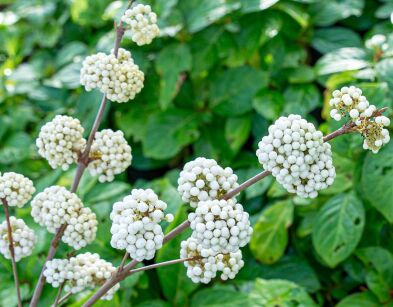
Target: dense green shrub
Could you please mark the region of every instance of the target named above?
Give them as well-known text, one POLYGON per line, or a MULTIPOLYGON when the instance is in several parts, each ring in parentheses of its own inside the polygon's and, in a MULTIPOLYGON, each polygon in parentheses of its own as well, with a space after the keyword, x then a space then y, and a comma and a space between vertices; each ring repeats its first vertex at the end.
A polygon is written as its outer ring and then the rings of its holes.
MULTIPOLYGON (((380 107, 392 107, 393 68, 392 1, 342 0, 156 0, 150 2, 158 14, 162 37, 147 47, 138 48, 126 37, 123 46, 130 50, 146 76, 145 89, 129 104, 112 104, 105 116, 106 126, 123 130, 133 149, 134 161, 127 174, 118 177, 116 182, 99 184, 86 174, 78 194, 96 212, 100 221, 97 240, 85 250, 97 252, 106 259, 118 264, 123 256, 110 247, 109 214, 112 203, 128 193, 131 187, 153 187, 169 205, 169 212, 175 214, 175 220, 167 230, 185 219, 187 211, 176 190, 176 178, 184 163, 198 156, 212 157, 225 166, 232 166, 242 181, 259 172, 261 168, 255 156, 257 142, 266 134, 268 125, 282 114, 297 113, 318 125, 322 131, 328 132, 340 127, 328 117, 328 101, 334 89, 347 84, 360 86, 370 102, 380 107), (382 49, 365 43, 376 34, 385 34, 386 41, 382 49)), ((339 302, 339 307, 392 305, 393 273, 393 143, 388 144, 377 156, 362 150, 360 135, 347 135, 332 141, 337 175, 336 182, 316 199, 306 200, 289 195, 270 177, 246 191, 240 198, 245 208, 252 216, 255 231, 250 246, 244 249, 246 265, 234 281, 200 286, 188 281, 182 264, 134 275, 125 281, 113 302, 113 306, 204 306, 221 304, 227 306, 333 306, 339 302)), ((113 18, 118 18, 126 6, 126 2, 103 0, 46 1, 32 0, 0 0, 0 171, 11 170, 22 173, 34 179, 38 192, 50 184, 70 185, 74 171, 51 171, 46 161, 39 158, 34 143, 40 127, 55 114, 67 114, 79 118, 86 128, 91 126, 101 98, 99 91, 85 92, 79 84, 79 72, 84 56, 99 51, 109 52, 114 41, 113 18)), ((51 236, 32 222, 28 208, 16 210, 40 236, 34 255, 19 263, 23 298, 29 298, 44 260, 51 236)), ((0 306, 15 305, 11 265, 0 256, 0 306)), ((187 232, 163 247, 157 254, 156 262, 178 258, 180 242, 187 232)), ((47 307, 52 302, 55 291, 47 286, 42 299, 47 307)), ((76 307, 87 298, 88 292, 74 298, 76 307)), ((68 248, 62 245, 58 254, 66 255, 68 248)))

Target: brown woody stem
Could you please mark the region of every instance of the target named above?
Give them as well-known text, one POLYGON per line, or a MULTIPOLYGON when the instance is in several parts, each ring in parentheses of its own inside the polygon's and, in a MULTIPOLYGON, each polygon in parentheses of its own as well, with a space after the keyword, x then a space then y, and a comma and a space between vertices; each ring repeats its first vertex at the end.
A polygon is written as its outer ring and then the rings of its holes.
POLYGON ((4 208, 7 226, 8 237, 9 245, 9 249, 11 261, 14 280, 17 297, 18 307, 22 307, 22 303, 20 291, 20 287, 18 275, 16 262, 15 258, 14 243, 12 233, 12 227, 10 219, 9 208, 9 207, 8 203, 6 199, 1 199, 4 208))

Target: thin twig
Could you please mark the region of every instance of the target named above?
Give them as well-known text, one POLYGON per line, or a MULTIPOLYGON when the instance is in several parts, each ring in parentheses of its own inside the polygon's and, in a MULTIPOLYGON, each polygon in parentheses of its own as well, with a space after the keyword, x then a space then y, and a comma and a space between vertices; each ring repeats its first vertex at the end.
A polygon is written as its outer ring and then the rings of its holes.
POLYGON ((157 268, 174 264, 181 263, 188 261, 196 260, 198 258, 194 257, 190 257, 188 258, 178 259, 157 263, 150 265, 146 266, 131 270, 127 272, 127 276, 139 272, 153 269, 157 268))
POLYGON ((67 293, 62 297, 60 298, 58 302, 58 306, 60 306, 61 305, 71 297, 73 293, 71 291, 67 293))
MULTIPOLYGON (((93 141, 94 141, 95 135, 101 123, 108 100, 104 94, 92 128, 88 138, 84 152, 81 155, 78 162, 78 165, 71 189, 71 192, 76 192, 80 182, 82 176, 89 162, 89 155, 93 141)), ((66 224, 60 226, 55 235, 51 243, 49 251, 46 259, 41 271, 40 276, 35 289, 32 299, 30 303, 30 307, 36 307, 38 303, 39 298, 41 295, 45 281, 45 277, 43 274, 47 262, 53 259, 61 239, 67 226, 66 224)), ((124 28, 121 23, 116 29, 116 35, 115 46, 113 51, 116 56, 118 55, 118 51, 120 47, 120 43, 124 35, 124 28)))
POLYGON ((129 257, 129 253, 127 252, 126 251, 121 262, 117 270, 117 272, 118 272, 122 271, 125 264, 125 263, 129 257))
POLYGON ((59 304, 60 298, 61 300, 61 295, 65 285, 65 280, 60 286, 57 293, 55 300, 52 306, 53 307, 57 307, 59 304))
POLYGON ((22 307, 22 302, 21 298, 19 281, 16 263, 15 257, 14 244, 12 233, 12 227, 10 219, 9 208, 8 203, 6 199, 1 199, 4 208, 7 226, 8 237, 9 245, 9 249, 12 266, 13 275, 14 279, 17 296, 18 306, 22 307))
MULTIPOLYGON (((139 262, 134 259, 132 262, 124 266, 123 270, 119 271, 111 278, 106 281, 89 299, 82 307, 89 307, 93 305, 99 299, 103 296, 115 285, 127 277, 132 274, 131 271, 139 262)), ((261 180, 271 173, 268 171, 262 171, 262 172, 242 183, 237 188, 230 191, 221 198, 223 199, 229 199, 233 197, 250 186, 261 180)), ((186 220, 171 231, 165 236, 163 240, 163 244, 164 244, 182 232, 190 226, 190 222, 186 220)), ((327 135, 323 138, 324 142, 327 142, 334 138, 344 134, 351 133, 353 126, 346 124, 344 126, 333 132, 327 135)), ((375 111, 372 116, 374 117, 380 115, 388 109, 383 107, 382 109, 375 111)))

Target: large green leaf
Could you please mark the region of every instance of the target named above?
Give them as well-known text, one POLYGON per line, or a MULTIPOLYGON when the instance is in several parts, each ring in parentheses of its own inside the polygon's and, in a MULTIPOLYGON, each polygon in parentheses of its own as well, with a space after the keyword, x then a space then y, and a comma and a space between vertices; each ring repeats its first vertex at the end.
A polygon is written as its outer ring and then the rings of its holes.
POLYGON ((369 288, 378 298, 382 302, 386 302, 390 301, 393 303, 391 295, 391 289, 393 289, 393 257, 392 253, 385 249, 381 247, 368 247, 357 250, 356 254, 365 265, 366 277, 365 275, 366 282, 369 288))
POLYGON ((146 156, 157 159, 163 159, 170 158, 177 154, 183 147, 193 142, 199 137, 198 124, 198 115, 194 112, 181 109, 168 109, 167 111, 153 115, 149 119, 147 124, 145 137, 143 141, 143 149, 146 156))
POLYGON ((315 249, 318 254, 328 266, 333 267, 347 258, 353 251, 356 247, 361 237, 363 231, 365 220, 365 214, 362 203, 352 192, 348 194, 341 194, 329 200, 318 213, 312 232, 312 239, 315 249))
POLYGON ((267 86, 268 81, 268 77, 265 72, 246 66, 229 69, 218 74, 213 81, 210 88, 210 104, 218 114, 225 116, 238 115, 244 114, 252 109, 252 100, 257 91, 267 86))
POLYGON ((264 263, 275 263, 283 254, 288 242, 288 237, 287 228, 292 224, 293 216, 293 204, 289 201, 283 201, 274 204, 264 211, 254 227, 254 231, 251 238, 250 244, 250 248, 254 256, 260 261, 264 263))
POLYGON ((180 1, 180 7, 184 15, 186 24, 188 31, 192 33, 201 30, 207 26, 213 23, 229 13, 234 10, 240 8, 240 1, 236 0, 189 0, 187 1, 180 1))
POLYGON ((355 32, 349 29, 341 27, 334 27, 330 28, 325 28, 319 29, 314 32, 311 42, 311 44, 315 49, 324 54, 330 52, 334 51, 341 48, 348 47, 362 47, 362 42, 360 36, 355 32))
POLYGON ((347 297, 340 301, 338 305, 335 307, 379 307, 381 306, 379 301, 378 300, 370 291, 365 291, 367 292, 357 293, 353 294, 347 297))
POLYGON ((368 61, 366 52, 362 49, 353 47, 351 48, 342 48, 328 53, 318 60, 315 67, 318 74, 323 75, 346 71, 357 70, 365 68, 371 64, 368 61))
POLYGON ((320 105, 321 98, 318 89, 312 84, 303 84, 299 85, 292 85, 287 88, 284 94, 285 100, 283 113, 287 114, 295 113, 300 115, 304 116, 314 109, 320 105))
POLYGON ((159 100, 160 106, 164 109, 168 108, 183 82, 184 77, 179 76, 181 72, 185 72, 191 68, 192 57, 188 46, 184 44, 172 44, 160 51, 156 61, 156 68, 161 77, 160 84, 160 93, 159 100), (176 61, 173 61, 175 57, 176 61))
POLYGON ((294 283, 284 280, 269 280, 257 279, 251 292, 249 296, 251 306, 268 307, 301 307, 299 306, 315 307, 317 306, 304 289, 294 283))
POLYGON ((393 182, 393 142, 391 142, 380 150, 378 154, 376 155, 370 152, 367 155, 363 165, 361 183, 363 192, 368 201, 380 212, 381 212, 390 223, 393 223, 393 188, 392 190, 393 182))
POLYGON ((192 298, 191 303, 191 307, 198 307, 202 306, 207 307, 220 307, 225 306, 242 307, 248 305, 248 298, 247 294, 239 292, 232 288, 227 286, 220 286, 222 287, 211 288, 200 291, 192 298))

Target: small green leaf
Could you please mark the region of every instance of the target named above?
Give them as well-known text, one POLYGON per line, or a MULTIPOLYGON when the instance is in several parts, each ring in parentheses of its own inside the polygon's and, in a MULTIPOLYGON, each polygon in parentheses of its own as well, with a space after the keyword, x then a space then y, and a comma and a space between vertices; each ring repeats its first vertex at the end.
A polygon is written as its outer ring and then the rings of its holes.
POLYGON ((288 237, 287 228, 292 224, 293 216, 293 204, 289 201, 281 201, 283 202, 278 202, 269 207, 264 211, 254 227, 254 231, 251 238, 250 244, 250 248, 254 256, 263 263, 275 263, 283 254, 288 242, 288 237))
POLYGON ((247 140, 251 130, 251 125, 252 123, 250 115, 246 115, 239 117, 233 117, 229 118, 226 122, 225 129, 225 133, 226 139, 230 146, 232 150, 236 152, 240 150, 240 149, 244 144, 247 140))
POLYGON ((380 150, 377 155, 370 152, 368 152, 363 165, 361 181, 361 185, 363 193, 372 206, 376 208, 390 223, 393 223, 393 188, 392 190, 393 182, 393 142, 391 142, 380 150))
POLYGON ((337 307, 379 307, 381 306, 379 301, 378 300, 370 291, 365 291, 367 292, 357 293, 353 294, 345 298, 339 302, 336 306, 337 307))
POLYGON ((156 62, 156 68, 158 73, 161 77, 160 82, 160 90, 159 103, 163 110, 168 108, 181 86, 183 81, 179 75, 181 72, 188 71, 191 67, 192 57, 188 46, 183 44, 173 44, 166 47, 158 54, 156 62))
POLYGON ((341 48, 348 47, 362 47, 363 45, 362 41, 359 35, 355 32, 349 29, 341 27, 333 27, 329 28, 324 28, 316 30, 313 35, 311 42, 312 47, 318 51, 323 54, 334 51, 341 48))
POLYGON ((361 237, 363 231, 365 220, 365 214, 362 203, 353 193, 349 194, 341 194, 329 200, 322 208, 319 212, 316 218, 312 233, 312 238, 313 244, 318 254, 328 266, 333 267, 347 258, 353 251, 356 247, 361 237))
POLYGON ((387 250, 381 247, 365 247, 367 248, 362 248, 356 251, 356 254, 360 260, 364 263, 365 267, 366 275, 366 281, 367 285, 372 292, 376 295, 381 302, 386 302, 391 300, 391 289, 393 289, 393 255, 387 250))
POLYGON ((208 307, 219 307, 226 306, 237 307, 241 307, 246 306, 248 302, 248 298, 247 294, 238 291, 228 286, 220 286, 218 287, 205 289, 197 292, 193 297, 191 301, 191 307, 201 307, 199 306, 208 307))
POLYGON ((280 279, 271 280, 257 279, 254 285, 254 287, 249 296, 251 306, 260 307, 282 307, 297 306, 318 307, 315 303, 304 289, 296 284, 285 280, 278 280, 280 279))

